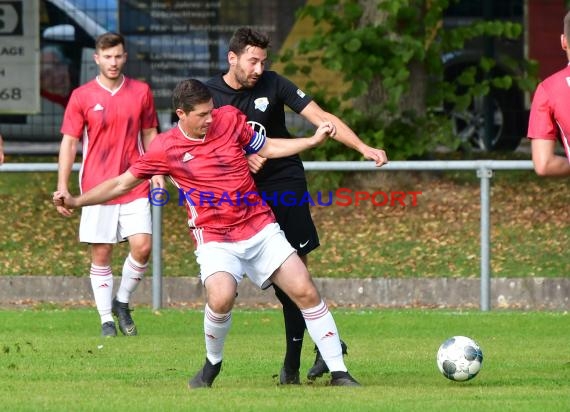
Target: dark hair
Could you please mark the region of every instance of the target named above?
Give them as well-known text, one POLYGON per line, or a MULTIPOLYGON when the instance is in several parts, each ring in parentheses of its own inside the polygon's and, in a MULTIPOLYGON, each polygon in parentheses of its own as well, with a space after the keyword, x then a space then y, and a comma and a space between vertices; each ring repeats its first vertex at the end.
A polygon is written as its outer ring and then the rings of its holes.
POLYGON ((239 56, 244 52, 247 46, 252 46, 264 49, 268 49, 270 45, 270 40, 269 36, 261 32, 248 27, 241 27, 236 30, 229 41, 229 50, 239 56))
POLYGON ((570 11, 565 15, 564 22, 564 34, 567 38, 567 40, 570 40, 570 11))
POLYGON ((188 79, 182 81, 177 84, 173 92, 172 99, 172 105, 174 110, 180 109, 187 113, 193 110, 196 105, 208 102, 213 97, 205 84, 198 80, 194 79, 188 79))
POLYGON ((97 37, 95 44, 95 48, 97 51, 107 49, 118 45, 122 45, 125 49, 125 42, 124 38, 121 34, 113 32, 107 32, 97 37))

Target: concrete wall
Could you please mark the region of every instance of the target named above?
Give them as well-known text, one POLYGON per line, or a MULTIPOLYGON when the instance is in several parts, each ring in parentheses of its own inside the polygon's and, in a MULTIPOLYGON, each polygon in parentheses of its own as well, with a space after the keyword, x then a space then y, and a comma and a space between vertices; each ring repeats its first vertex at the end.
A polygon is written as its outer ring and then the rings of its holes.
MULTIPOLYGON (((361 307, 386 307, 397 308, 420 307, 447 308, 480 308, 480 279, 453 279, 449 278, 395 279, 390 278, 358 279, 326 279, 322 278, 315 281, 322 295, 331 306, 361 307)), ((26 276, 14 277, 0 276, 0 305, 6 307, 34 305, 40 303, 79 305, 93 305, 93 301, 89 277, 41 276, 26 276)), ((491 282, 491 309, 552 310, 570 310, 570 278, 493 278, 491 282)), ((163 307, 176 306, 202 307, 204 303, 203 288, 197 278, 163 278, 163 307)), ((237 306, 266 306, 279 305, 272 289, 261 291, 246 279, 238 288, 237 306)), ((152 278, 146 277, 131 301, 133 306, 140 305, 152 306, 152 278)), ((115 278, 115 290, 121 279, 115 278)))

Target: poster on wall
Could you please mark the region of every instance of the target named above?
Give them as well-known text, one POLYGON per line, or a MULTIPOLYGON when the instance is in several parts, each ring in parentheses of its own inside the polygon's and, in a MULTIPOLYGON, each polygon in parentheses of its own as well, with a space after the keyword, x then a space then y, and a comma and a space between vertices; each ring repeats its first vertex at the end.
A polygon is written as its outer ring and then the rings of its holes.
POLYGON ((0 113, 15 114, 30 114, 40 112, 39 66, 40 62, 39 49, 39 6, 37 1, 13 0, 8 1, 0 0, 0 113))

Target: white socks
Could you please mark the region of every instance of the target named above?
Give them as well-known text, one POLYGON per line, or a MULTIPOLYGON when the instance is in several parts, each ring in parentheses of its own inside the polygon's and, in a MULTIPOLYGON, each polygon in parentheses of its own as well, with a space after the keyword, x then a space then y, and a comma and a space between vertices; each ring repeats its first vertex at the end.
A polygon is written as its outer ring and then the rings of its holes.
POLYGON ((118 301, 124 303, 128 303, 131 295, 137 288, 141 281, 148 266, 148 262, 144 264, 139 263, 133 259, 130 253, 125 260, 123 267, 121 282, 116 296, 118 301))
MULTIPOLYGON (((113 282, 112 270, 110 266, 100 266, 91 264, 90 273, 90 279, 96 305, 101 318, 101 324, 110 321, 114 321, 112 314, 113 282)), ((129 252, 123 267, 121 282, 117 294, 117 300, 124 303, 128 303, 131 295, 137 288, 149 264, 147 263, 143 265, 135 261, 129 252)))
POLYGON ((307 329, 310 336, 317 346, 326 364, 331 372, 342 371, 346 372, 347 369, 344 363, 340 341, 337 328, 335 322, 324 301, 322 301, 315 307, 301 310, 306 323, 307 329))
POLYGON ((100 315, 102 324, 109 321, 114 321, 111 313, 112 307, 113 281, 112 271, 110 266, 98 266, 91 263, 90 276, 91 284, 97 309, 100 315))
POLYGON ((225 339, 230 329, 232 321, 231 312, 224 314, 218 314, 213 312, 206 303, 204 318, 204 328, 206 348, 206 356, 211 363, 215 365, 222 361, 225 339))

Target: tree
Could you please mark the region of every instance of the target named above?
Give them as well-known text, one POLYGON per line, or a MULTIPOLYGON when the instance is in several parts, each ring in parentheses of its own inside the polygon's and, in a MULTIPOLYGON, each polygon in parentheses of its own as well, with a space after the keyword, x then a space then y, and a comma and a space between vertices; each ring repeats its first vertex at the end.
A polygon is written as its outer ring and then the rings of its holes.
MULTIPOLYGON (((286 74, 302 73, 310 78, 317 63, 339 75, 342 85, 335 94, 312 79, 307 84, 308 90, 329 110, 337 113, 358 131, 362 139, 375 146, 387 149, 392 159, 404 159, 426 155, 438 146, 458 147, 460 142, 453 134, 450 119, 443 110, 464 110, 476 96, 484 96, 493 88, 506 89, 517 86, 530 91, 537 82, 532 76, 495 75, 493 58, 483 58, 478 66, 467 67, 451 81, 445 81, 442 57, 447 52, 462 49, 467 41, 482 36, 501 36, 516 40, 522 33, 522 25, 507 21, 476 21, 468 25, 448 30, 443 28, 443 16, 450 0, 324 0, 318 4, 312 0, 298 12, 298 18, 310 18, 314 24, 313 34, 301 40, 295 49, 289 49, 280 56, 286 74)), ((334 145, 326 145, 314 152, 315 158, 350 159, 351 154, 334 145)), ((512 61, 512 65, 525 65, 512 72, 527 73, 532 64, 512 61)))

